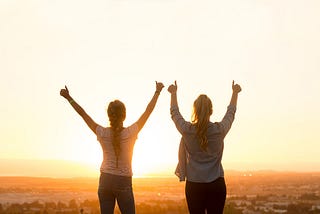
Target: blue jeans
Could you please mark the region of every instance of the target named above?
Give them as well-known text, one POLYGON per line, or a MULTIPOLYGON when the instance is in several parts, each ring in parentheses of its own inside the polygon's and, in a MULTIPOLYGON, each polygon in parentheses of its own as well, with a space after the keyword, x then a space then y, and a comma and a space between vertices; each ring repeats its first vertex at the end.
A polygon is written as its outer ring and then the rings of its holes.
POLYGON ((115 202, 117 201, 119 207, 122 214, 135 214, 135 208, 133 192, 132 187, 132 177, 120 176, 101 172, 99 182, 98 194, 101 214, 114 214, 115 202))

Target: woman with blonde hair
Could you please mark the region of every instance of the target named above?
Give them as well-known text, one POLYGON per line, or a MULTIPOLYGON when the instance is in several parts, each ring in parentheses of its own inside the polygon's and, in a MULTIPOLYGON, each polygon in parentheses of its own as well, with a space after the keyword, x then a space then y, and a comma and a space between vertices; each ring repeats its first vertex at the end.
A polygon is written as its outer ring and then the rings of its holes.
POLYGON ((190 214, 222 214, 223 212, 226 196, 226 187, 224 177, 224 171, 221 163, 224 146, 224 139, 230 128, 234 120, 237 104, 238 94, 241 90, 241 87, 233 81, 232 86, 233 93, 226 113, 221 122, 210 123, 210 117, 213 112, 212 103, 209 97, 202 94, 193 102, 193 113, 191 122, 187 122, 182 116, 179 110, 177 99, 177 85, 176 83, 169 86, 168 90, 171 94, 171 105, 170 110, 172 119, 177 129, 182 135, 179 148, 179 161, 176 170, 176 174, 182 182, 186 179, 185 193, 188 207, 190 214))
POLYGON ((121 101, 117 100, 110 102, 108 106, 107 113, 111 127, 103 127, 97 124, 70 95, 67 86, 65 89, 61 89, 60 94, 62 96, 69 102, 74 109, 83 119, 88 126, 96 135, 98 140, 101 145, 103 153, 103 160, 100 169, 100 175, 98 192, 101 214, 113 214, 116 200, 120 209, 121 213, 128 214, 134 214, 135 210, 134 197, 132 187, 132 166, 131 164, 133 152, 133 148, 139 132, 143 127, 153 110, 156 104, 161 91, 164 86, 161 82, 156 82, 156 90, 146 109, 137 121, 128 127, 123 127, 123 123, 126 117, 126 110, 125 106, 121 101))

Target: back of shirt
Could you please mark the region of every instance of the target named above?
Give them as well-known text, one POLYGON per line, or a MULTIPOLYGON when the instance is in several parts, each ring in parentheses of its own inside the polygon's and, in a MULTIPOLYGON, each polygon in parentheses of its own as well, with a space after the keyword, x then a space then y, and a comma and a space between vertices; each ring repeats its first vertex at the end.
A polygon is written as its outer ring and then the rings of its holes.
POLYGON ((130 177, 132 176, 132 158, 134 145, 136 141, 139 132, 138 125, 135 123, 130 126, 122 130, 120 134, 120 153, 118 159, 118 167, 117 164, 117 159, 112 143, 112 129, 109 127, 105 128, 101 126, 97 126, 96 132, 97 136, 97 140, 99 141, 103 151, 103 160, 100 169, 101 172, 130 177))
MULTIPOLYGON (((227 111, 224 117, 221 122, 213 123, 209 122, 208 127, 207 135, 208 141, 208 146, 206 151, 204 151, 200 148, 199 137, 197 136, 196 129, 195 125, 191 123, 184 120, 177 107, 172 107, 171 112, 172 118, 177 128, 182 135, 182 139, 181 143, 185 144, 178 149, 183 148, 185 152, 179 154, 185 154, 185 166, 181 166, 187 171, 183 172, 179 172, 180 175, 185 175, 188 181, 197 182, 201 182, 205 183, 213 181, 218 178, 224 176, 224 171, 221 162, 223 154, 224 144, 224 138, 231 127, 236 109, 234 106, 229 106, 227 111)), ((179 157, 179 161, 183 158, 179 157)), ((184 180, 184 178, 180 178, 180 180, 184 180)))

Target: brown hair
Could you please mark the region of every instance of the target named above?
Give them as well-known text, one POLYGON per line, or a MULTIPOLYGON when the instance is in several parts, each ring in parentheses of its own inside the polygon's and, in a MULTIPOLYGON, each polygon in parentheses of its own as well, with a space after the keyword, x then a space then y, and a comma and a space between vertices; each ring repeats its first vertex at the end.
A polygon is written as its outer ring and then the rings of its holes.
POLYGON ((116 157, 116 164, 118 168, 118 160, 120 153, 121 150, 120 145, 120 136, 121 132, 123 129, 123 121, 125 120, 126 116, 126 110, 125 106, 121 101, 117 100, 114 101, 109 103, 108 107, 107 112, 109 118, 110 124, 112 131, 112 143, 116 157))
POLYGON ((206 151, 208 145, 207 132, 209 120, 212 113, 213 112, 212 105, 210 98, 203 94, 202 94, 194 101, 193 106, 192 123, 196 125, 197 131, 197 135, 200 139, 200 148, 205 151, 206 151))

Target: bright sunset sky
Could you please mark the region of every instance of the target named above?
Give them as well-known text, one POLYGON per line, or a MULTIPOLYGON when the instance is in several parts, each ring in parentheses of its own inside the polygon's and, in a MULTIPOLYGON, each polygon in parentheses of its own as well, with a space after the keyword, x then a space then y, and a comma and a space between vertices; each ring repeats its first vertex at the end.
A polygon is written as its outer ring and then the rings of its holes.
POLYGON ((98 171, 102 156, 101 148, 95 136, 72 108, 59 94, 60 89, 67 85, 73 97, 97 123, 107 126, 108 122, 105 111, 107 104, 116 98, 126 103, 127 110, 126 126, 136 121, 145 109, 155 90, 155 81, 162 81, 166 87, 160 95, 156 108, 141 132, 136 143, 133 159, 134 173, 141 174, 160 172, 173 173, 177 160, 177 153, 180 136, 170 118, 169 110, 170 96, 166 89, 176 79, 178 84, 178 100, 182 114, 189 120, 194 99, 201 93, 205 93, 212 99, 214 107, 213 121, 221 121, 231 96, 232 79, 241 85, 243 90, 239 96, 238 107, 234 124, 226 138, 223 162, 225 169, 248 170, 259 170, 264 169, 305 171, 320 170, 320 135, 319 131, 320 113, 320 0, 229 0, 225 1, 201 0, 96 0, 92 1, 66 0, 0 0, 0 91, 1 95, 0 116, 1 120, 0 159, 69 160, 92 164, 98 171))

